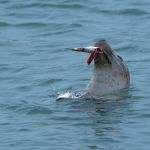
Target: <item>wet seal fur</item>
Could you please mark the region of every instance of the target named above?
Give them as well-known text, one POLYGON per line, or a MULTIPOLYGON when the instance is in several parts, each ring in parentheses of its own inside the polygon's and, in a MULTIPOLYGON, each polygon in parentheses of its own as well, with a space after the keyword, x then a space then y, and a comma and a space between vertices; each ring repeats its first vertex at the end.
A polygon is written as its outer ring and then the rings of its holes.
POLYGON ((120 56, 116 55, 106 40, 100 40, 99 42, 95 43, 94 47, 99 47, 102 51, 102 53, 97 53, 94 59, 94 68, 93 75, 90 81, 85 90, 86 94, 90 94, 93 97, 99 97, 102 95, 116 91, 127 87, 130 85, 130 74, 128 69, 123 60, 120 56))

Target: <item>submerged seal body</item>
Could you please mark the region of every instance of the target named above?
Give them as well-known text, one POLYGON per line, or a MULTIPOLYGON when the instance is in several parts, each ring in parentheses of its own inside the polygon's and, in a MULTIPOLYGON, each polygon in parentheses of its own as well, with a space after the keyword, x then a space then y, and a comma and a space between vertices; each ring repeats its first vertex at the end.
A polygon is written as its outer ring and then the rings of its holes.
POLYGON ((95 44, 93 48, 89 47, 83 48, 74 48, 70 50, 85 52, 91 53, 91 54, 87 62, 89 65, 94 58, 94 69, 92 77, 90 81, 85 90, 85 93, 89 94, 93 97, 99 97, 105 94, 109 93, 125 88, 130 85, 130 76, 129 71, 123 60, 120 56, 116 55, 106 40, 101 40, 95 44))
POLYGON ((106 40, 100 40, 99 42, 95 43, 94 47, 98 47, 101 49, 102 53, 97 53, 94 59, 94 68, 93 75, 88 85, 85 90, 85 91, 93 96, 99 97, 100 96, 104 94, 108 93, 125 88, 130 85, 130 76, 129 71, 122 58, 121 57, 116 55, 113 51, 109 44, 108 44, 106 40))

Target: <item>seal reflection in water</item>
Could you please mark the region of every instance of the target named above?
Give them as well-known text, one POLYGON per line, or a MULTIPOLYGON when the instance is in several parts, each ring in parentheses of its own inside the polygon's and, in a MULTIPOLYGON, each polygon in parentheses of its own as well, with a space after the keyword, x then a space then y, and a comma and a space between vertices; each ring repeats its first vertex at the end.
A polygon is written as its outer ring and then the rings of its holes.
POLYGON ((130 85, 130 76, 129 71, 121 57, 116 55, 113 51, 109 44, 108 44, 106 40, 100 40, 99 42, 95 43, 94 47, 76 48, 70 49, 72 50, 80 52, 85 52, 92 53, 87 61, 87 62, 89 65, 94 58, 94 68, 93 75, 90 81, 85 90, 85 93, 89 94, 93 97, 99 97, 102 95, 109 93, 125 88, 130 85))

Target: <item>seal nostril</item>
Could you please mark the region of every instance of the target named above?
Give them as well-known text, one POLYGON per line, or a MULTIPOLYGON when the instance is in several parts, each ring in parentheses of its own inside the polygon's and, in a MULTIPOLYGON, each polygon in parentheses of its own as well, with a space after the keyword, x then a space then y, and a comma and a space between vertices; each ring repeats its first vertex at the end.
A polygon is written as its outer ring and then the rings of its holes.
POLYGON ((98 41, 101 42, 103 41, 103 42, 107 40, 103 39, 98 41))

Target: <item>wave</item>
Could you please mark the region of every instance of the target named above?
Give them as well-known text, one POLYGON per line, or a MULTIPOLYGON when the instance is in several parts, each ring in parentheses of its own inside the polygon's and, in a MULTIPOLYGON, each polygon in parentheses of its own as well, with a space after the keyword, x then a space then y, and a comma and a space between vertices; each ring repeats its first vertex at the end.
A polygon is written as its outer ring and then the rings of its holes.
POLYGON ((25 27, 44 27, 50 25, 48 23, 36 22, 31 22, 23 23, 11 24, 13 23, 0 22, 0 27, 11 26, 18 26, 22 27, 20 26, 25 27))
POLYGON ((0 106, 2 107, 0 108, 7 109, 10 111, 17 112, 18 114, 18 112, 20 113, 32 115, 30 114, 34 115, 32 114, 52 114, 53 112, 51 109, 45 106, 41 106, 40 104, 30 104, 26 101, 24 100, 20 101, 22 100, 19 101, 15 103, 11 103, 13 102, 10 103, 1 104, 0 106))
POLYGON ((0 22, 0 27, 3 27, 11 25, 5 22, 0 22))
POLYGON ((94 8, 94 11, 97 11, 101 13, 107 14, 111 14, 112 16, 112 14, 117 15, 144 15, 148 14, 148 12, 144 10, 138 9, 137 8, 129 9, 115 10, 99 10, 99 8, 94 8))

